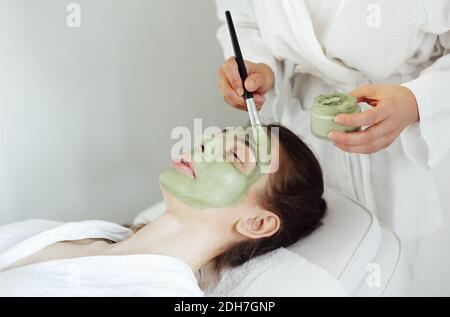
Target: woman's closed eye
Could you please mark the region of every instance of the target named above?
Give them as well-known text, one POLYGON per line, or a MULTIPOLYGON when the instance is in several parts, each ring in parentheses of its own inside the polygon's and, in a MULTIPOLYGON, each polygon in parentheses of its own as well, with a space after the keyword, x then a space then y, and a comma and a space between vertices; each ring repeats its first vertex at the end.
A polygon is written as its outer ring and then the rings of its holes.
POLYGON ((232 151, 233 156, 234 158, 238 163, 242 164, 244 163, 237 153, 236 151, 232 151))
POLYGON ((240 156, 239 155, 236 150, 228 150, 226 153, 225 158, 227 162, 231 162, 235 163, 242 164, 244 163, 240 156))
POLYGON ((247 175, 250 174, 255 167, 255 162, 252 162, 251 157, 248 152, 250 150, 246 147, 238 147, 237 149, 231 150, 229 152, 229 156, 228 154, 229 159, 231 159, 236 168, 242 172, 247 175))

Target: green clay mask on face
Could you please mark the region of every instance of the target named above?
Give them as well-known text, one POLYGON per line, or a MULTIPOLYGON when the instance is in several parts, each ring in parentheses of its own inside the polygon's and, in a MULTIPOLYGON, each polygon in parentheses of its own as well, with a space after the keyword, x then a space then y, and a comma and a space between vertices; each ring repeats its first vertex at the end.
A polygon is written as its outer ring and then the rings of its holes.
POLYGON ((327 139, 329 133, 333 130, 348 132, 358 131, 360 128, 342 126, 335 123, 335 117, 339 114, 353 114, 360 113, 361 109, 355 97, 349 95, 338 93, 334 93, 336 94, 321 95, 315 98, 314 104, 310 112, 311 114, 311 132, 317 137, 327 139))
POLYGON ((176 168, 171 168, 160 175, 160 182, 162 187, 179 200, 192 207, 201 208, 222 208, 236 205, 248 192, 251 186, 261 177, 260 166, 257 157, 257 144, 264 143, 270 143, 266 134, 258 133, 257 141, 251 136, 247 137, 249 147, 244 146, 245 138, 242 134, 233 130, 232 132, 223 133, 211 139, 204 138, 201 146, 195 147, 191 152, 190 163, 195 171, 195 178, 187 175, 176 168), (247 162, 253 157, 252 169, 247 171, 239 167, 240 161, 247 162), (246 149, 245 154, 241 149, 246 149), (237 142, 241 145, 236 146, 237 142))

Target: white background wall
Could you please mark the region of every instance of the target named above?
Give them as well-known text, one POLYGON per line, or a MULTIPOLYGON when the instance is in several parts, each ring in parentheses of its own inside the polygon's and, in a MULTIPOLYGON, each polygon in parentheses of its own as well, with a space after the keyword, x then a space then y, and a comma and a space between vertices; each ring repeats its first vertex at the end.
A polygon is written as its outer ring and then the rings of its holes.
POLYGON ((217 70, 223 61, 220 48, 216 41, 215 34, 218 24, 213 0, 77 0, 82 9, 82 26, 79 30, 66 27, 66 5, 73 1, 53 0, 0 0, 0 224, 30 218, 39 218, 60 220, 103 219, 124 223, 131 220, 135 213, 161 199, 157 176, 168 166, 171 146, 175 141, 170 139, 170 131, 177 126, 193 127, 193 118, 202 118, 206 125, 225 126, 245 122, 245 114, 225 106, 217 90, 217 70))

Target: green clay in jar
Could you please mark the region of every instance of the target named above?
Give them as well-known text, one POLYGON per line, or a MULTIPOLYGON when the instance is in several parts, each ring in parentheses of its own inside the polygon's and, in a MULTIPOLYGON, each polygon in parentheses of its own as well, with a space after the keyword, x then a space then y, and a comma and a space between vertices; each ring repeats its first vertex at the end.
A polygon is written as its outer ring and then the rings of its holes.
POLYGON ((338 114, 356 114, 361 112, 361 108, 358 103, 356 97, 350 95, 339 93, 335 93, 331 94, 327 94, 321 95, 315 98, 313 107, 311 109, 311 131, 316 137, 328 139, 329 133, 333 130, 348 132, 360 131, 360 128, 350 127, 339 125, 335 123, 335 119, 338 114))

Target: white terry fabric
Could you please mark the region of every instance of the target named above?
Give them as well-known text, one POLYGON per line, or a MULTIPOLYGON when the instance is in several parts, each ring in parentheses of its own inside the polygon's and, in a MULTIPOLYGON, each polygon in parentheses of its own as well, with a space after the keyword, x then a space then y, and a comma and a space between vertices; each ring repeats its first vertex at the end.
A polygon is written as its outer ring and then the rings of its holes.
POLYGON ((102 238, 117 242, 129 237, 132 233, 128 228, 109 222, 95 220, 69 223, 65 224, 41 220, 33 220, 8 225, 0 227, 0 296, 184 296, 203 296, 190 267, 182 261, 172 257, 146 254, 138 255, 106 256, 95 256, 47 261, 16 268, 8 269, 11 264, 32 254, 51 244, 61 241, 78 240, 92 238, 102 238))
POLYGON ((239 267, 235 268, 222 270, 219 281, 207 283, 207 287, 204 290, 206 296, 255 297, 268 297, 272 296, 283 297, 342 297, 347 295, 336 279, 323 269, 287 249, 282 248, 253 259, 239 267))

